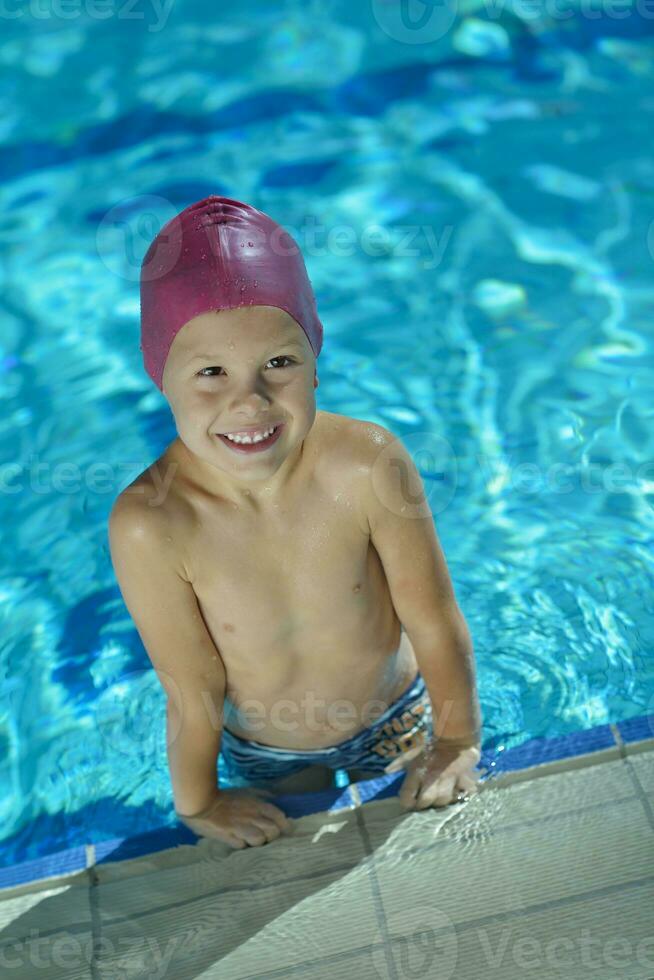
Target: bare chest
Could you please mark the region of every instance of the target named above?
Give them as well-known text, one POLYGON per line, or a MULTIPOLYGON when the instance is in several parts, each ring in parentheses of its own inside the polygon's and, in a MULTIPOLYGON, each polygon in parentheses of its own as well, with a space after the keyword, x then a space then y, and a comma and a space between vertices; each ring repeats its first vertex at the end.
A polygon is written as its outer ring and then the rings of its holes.
POLYGON ((360 654, 366 646, 380 646, 380 621, 384 619, 385 579, 379 559, 360 523, 355 502, 346 491, 319 485, 312 488, 311 495, 285 513, 280 505, 274 521, 253 521, 238 512, 197 534, 193 549, 193 585, 205 622, 224 660, 231 690, 260 688, 263 683, 284 689, 300 676, 337 675, 340 666, 355 646, 360 654))
MULTIPOLYGON (((219 507, 213 502, 193 505, 191 519, 180 525, 188 574, 206 625, 225 665, 227 680, 225 725, 235 733, 275 745, 316 747, 341 741, 349 733, 332 731, 325 720, 331 703, 344 697, 356 707, 372 699, 393 699, 417 671, 411 650, 401 646, 401 626, 393 606, 383 566, 370 539, 356 466, 342 466, 337 458, 322 453, 328 465, 312 467, 311 475, 303 484, 301 493, 271 509, 266 518, 227 502, 219 507), (308 696, 319 702, 309 723, 304 719, 289 732, 282 732, 270 713, 283 705, 301 706, 308 696), (256 733, 248 732, 243 701, 263 707, 265 723, 256 733)), ((352 731, 360 730, 361 721, 352 721, 352 731)))

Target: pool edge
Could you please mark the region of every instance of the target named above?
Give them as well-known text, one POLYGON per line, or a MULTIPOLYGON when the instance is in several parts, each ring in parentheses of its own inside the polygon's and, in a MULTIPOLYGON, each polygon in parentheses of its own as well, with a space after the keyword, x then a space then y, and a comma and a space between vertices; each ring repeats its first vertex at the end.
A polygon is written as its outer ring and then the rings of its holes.
MULTIPOLYGON (((482 773, 481 782, 491 781, 499 788, 569 769, 582 768, 626 757, 631 754, 654 750, 654 715, 646 715, 623 722, 607 724, 552 739, 534 739, 506 752, 483 751, 479 766, 482 773)), ((102 863, 127 863, 152 854, 186 845, 193 845, 200 839, 182 824, 175 827, 164 827, 133 838, 121 838, 78 846, 6 868, 0 868, 0 899, 62 886, 88 885, 93 878, 93 868, 102 863)), ((273 801, 291 817, 356 808, 364 803, 397 795, 405 774, 401 771, 340 788, 274 797, 273 801)))

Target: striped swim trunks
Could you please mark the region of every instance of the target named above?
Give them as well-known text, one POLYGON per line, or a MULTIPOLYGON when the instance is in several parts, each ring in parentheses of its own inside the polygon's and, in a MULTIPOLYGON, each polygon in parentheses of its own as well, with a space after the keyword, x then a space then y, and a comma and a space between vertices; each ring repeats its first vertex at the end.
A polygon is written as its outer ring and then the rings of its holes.
POLYGON ((319 765, 334 769, 354 768, 382 773, 394 758, 421 744, 433 734, 432 707, 423 678, 419 672, 404 693, 370 726, 348 739, 336 745, 321 749, 300 751, 270 746, 237 736, 224 728, 222 732, 219 773, 224 773, 231 785, 254 785, 258 782, 282 778, 311 765, 319 765))

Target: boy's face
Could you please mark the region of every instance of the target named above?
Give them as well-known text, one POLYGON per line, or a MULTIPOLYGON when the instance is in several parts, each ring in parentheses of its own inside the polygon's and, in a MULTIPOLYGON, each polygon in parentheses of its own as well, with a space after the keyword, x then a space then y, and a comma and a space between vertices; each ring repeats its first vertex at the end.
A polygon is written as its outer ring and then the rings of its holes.
POLYGON ((316 416, 315 393, 315 356, 305 333, 292 317, 283 310, 269 306, 249 306, 237 309, 205 312, 186 323, 174 338, 163 372, 162 389, 173 413, 180 439, 192 453, 210 466, 221 470, 228 482, 231 475, 235 487, 273 475, 289 456, 298 454, 316 416), (270 447, 258 452, 243 453, 234 450, 218 435, 252 427, 268 428, 280 422, 284 423, 280 433, 270 447))

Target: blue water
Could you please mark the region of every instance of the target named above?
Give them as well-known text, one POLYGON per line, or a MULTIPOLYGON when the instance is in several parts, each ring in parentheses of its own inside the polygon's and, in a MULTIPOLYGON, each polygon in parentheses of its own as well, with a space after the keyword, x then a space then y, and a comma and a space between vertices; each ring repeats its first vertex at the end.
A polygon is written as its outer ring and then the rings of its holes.
POLYGON ((420 468, 459 600, 474 639, 486 748, 501 748, 653 712, 654 348, 654 23, 631 9, 621 19, 570 7, 571 17, 470 5, 439 33, 398 20, 395 1, 261 3, 176 3, 164 23, 143 3, 140 18, 77 16, 4 20, 0 45, 0 177, 1 605, 0 832, 5 866, 77 844, 135 834, 174 821, 166 755, 163 693, 120 596, 107 549, 107 515, 116 496, 175 436, 172 415, 142 368, 138 347, 138 267, 147 245, 162 223, 186 205, 212 192, 247 200, 284 224, 301 242, 325 327, 317 407, 382 423, 402 438, 420 468))

